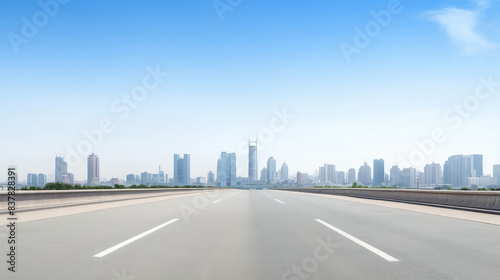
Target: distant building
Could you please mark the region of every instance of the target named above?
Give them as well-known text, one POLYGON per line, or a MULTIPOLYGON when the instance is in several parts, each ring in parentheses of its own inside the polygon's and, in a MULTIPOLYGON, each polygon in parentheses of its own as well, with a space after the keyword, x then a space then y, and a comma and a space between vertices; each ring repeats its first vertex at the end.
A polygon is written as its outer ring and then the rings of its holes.
POLYGON ((136 179, 136 175, 132 174, 128 174, 126 177, 126 184, 133 185, 131 184, 135 184, 137 183, 136 179))
POLYGON ((201 177, 196 177, 196 184, 199 185, 206 185, 206 177, 203 177, 199 176, 201 177))
POLYGON ((232 153, 222 152, 218 160, 217 165, 217 185, 225 187, 226 186, 236 186, 236 154, 232 153))
POLYGON ((45 174, 41 173, 39 173, 37 177, 37 186, 40 187, 44 187, 47 183, 47 176, 45 174))
POLYGON ((396 165, 394 166, 392 166, 390 170, 390 185, 395 186, 402 186, 401 174, 399 173, 401 172, 398 166, 396 165))
POLYGON ((406 168, 401 170, 401 186, 408 187, 413 187, 417 185, 417 173, 415 168, 409 167, 411 168, 406 168))
POLYGON ((65 183, 74 184, 74 175, 73 173, 69 173, 69 172, 63 177, 67 178, 64 180, 65 183))
POLYGON ((160 164, 159 166, 158 179, 158 183, 161 184, 162 184, 166 183, 165 176, 165 174, 163 170, 162 171, 162 167, 160 164))
POLYGON ((186 185, 190 185, 190 154, 184 154, 183 158, 182 156, 181 158, 179 154, 174 154, 174 184, 177 185, 181 186, 186 185))
POLYGON ((436 163, 431 163, 433 164, 427 164, 424 168, 424 175, 422 179, 421 177, 421 183, 429 185, 433 185, 442 184, 442 170, 441 165, 436 163))
POLYGON ((37 174, 31 173, 30 172, 27 176, 27 186, 29 187, 33 187, 38 186, 37 180, 38 182, 38 178, 37 174))
POLYGON ((338 171, 337 170, 336 175, 335 181, 337 185, 344 185, 345 183, 345 172, 342 171, 338 171))
POLYGON ((302 180, 302 174, 299 170, 296 175, 297 185, 299 187, 303 185, 302 180))
POLYGON ((257 138, 254 142, 249 139, 249 156, 248 175, 248 179, 250 182, 254 182, 258 180, 258 168, 257 147, 257 138))
POLYGON ((211 171, 209 171, 207 175, 207 185, 215 185, 216 181, 215 180, 215 174, 211 171))
POLYGON ((495 178, 489 175, 485 176, 483 176, 479 177, 479 185, 477 186, 484 186, 482 187, 492 186, 497 184, 497 182, 495 178))
POLYGON ((285 161, 281 166, 280 173, 280 179, 284 181, 287 180, 288 180, 288 166, 285 161))
POLYGON ((366 161, 364 164, 364 165, 359 168, 358 175, 358 180, 361 184, 366 185, 370 185, 372 184, 371 167, 367 165, 366 161))
POLYGON ((151 174, 147 172, 145 172, 141 173, 140 185, 141 184, 143 185, 147 185, 151 184, 152 178, 152 174, 151 174))
POLYGON ((376 159, 374 160, 373 161, 373 186, 381 186, 384 182, 385 171, 384 166, 384 160, 382 159, 376 159))
POLYGON ((268 174, 267 168, 265 167, 261 170, 260 181, 263 182, 267 182, 268 174))
POLYGON ((350 168, 348 171, 347 179, 347 183, 350 184, 354 183, 356 180, 356 172, 354 168, 350 168))
POLYGON ((87 185, 92 186, 98 185, 100 180, 99 171, 99 158, 96 154, 92 153, 88 158, 87 165, 87 185))
POLYGON ((109 180, 109 184, 112 188, 113 187, 117 184, 119 184, 119 179, 117 178, 111 178, 110 182, 109 180))
POLYGON ((135 183, 138 184, 142 183, 141 182, 141 176, 140 175, 136 175, 135 183))
POLYGON ((483 175, 483 156, 479 154, 473 155, 454 155, 448 158, 444 165, 443 172, 443 180, 444 184, 450 184, 456 186, 465 186, 469 184, 467 178, 472 177, 477 178, 483 175))
POLYGON ((64 182, 64 176, 66 176, 67 172, 67 164, 64 160, 63 157, 57 156, 55 160, 55 182, 64 182))
POLYGON ((272 156, 268 159, 267 164, 267 183, 274 183, 275 179, 276 169, 276 161, 272 156))
POLYGON ((498 185, 500 185, 500 164, 496 165, 494 165, 493 168, 493 177, 495 178, 497 186, 498 185))

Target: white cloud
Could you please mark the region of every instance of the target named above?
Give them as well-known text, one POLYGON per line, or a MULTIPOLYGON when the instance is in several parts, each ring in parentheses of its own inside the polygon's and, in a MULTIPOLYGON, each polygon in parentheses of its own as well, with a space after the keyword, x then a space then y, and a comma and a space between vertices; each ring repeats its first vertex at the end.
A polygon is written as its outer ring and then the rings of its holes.
POLYGON ((441 10, 429 11, 424 14, 428 20, 434 21, 440 24, 450 37, 453 42, 463 49, 464 52, 470 54, 498 48, 498 44, 492 42, 477 31, 477 26, 482 12, 489 7, 489 1, 476 1, 479 9, 473 10, 461 9, 454 7, 449 7, 441 10))

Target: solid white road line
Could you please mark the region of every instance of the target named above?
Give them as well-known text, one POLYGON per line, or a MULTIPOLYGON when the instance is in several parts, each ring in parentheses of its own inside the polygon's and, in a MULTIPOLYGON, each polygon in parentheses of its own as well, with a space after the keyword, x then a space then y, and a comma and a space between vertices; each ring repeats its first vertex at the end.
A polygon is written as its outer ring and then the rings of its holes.
POLYGON ((277 199, 273 199, 276 201, 282 204, 283 204, 285 203, 277 199))
POLYGON ((366 243, 347 233, 323 221, 319 219, 314 219, 318 222, 331 229, 347 238, 356 243, 362 246, 390 262, 398 262, 399 260, 374 247, 366 243))
POLYGON ((217 200, 210 203, 216 203, 222 200, 223 199, 219 199, 217 200))
POLYGON ((170 224, 178 220, 177 218, 176 218, 158 226, 138 235, 127 240, 110 248, 99 253, 93 256, 94 257, 99 257, 97 258, 103 257, 110 253, 123 247, 141 238, 170 224))

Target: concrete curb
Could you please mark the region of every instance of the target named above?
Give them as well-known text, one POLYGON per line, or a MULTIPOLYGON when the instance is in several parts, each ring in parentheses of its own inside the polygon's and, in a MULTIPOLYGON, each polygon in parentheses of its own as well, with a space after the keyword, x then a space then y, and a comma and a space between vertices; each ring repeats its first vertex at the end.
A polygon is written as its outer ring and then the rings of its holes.
POLYGON ((397 189, 366 189, 328 188, 289 188, 276 190, 282 190, 302 192, 337 195, 364 198, 383 199, 399 201, 414 202, 462 207, 483 209, 500 211, 500 192, 486 191, 459 191, 437 190, 419 190, 397 189))
MULTIPOLYGON (((172 195, 183 194, 187 192, 204 191, 212 191, 217 189, 215 188, 171 188, 166 189, 122 189, 90 190, 68 190, 60 191, 54 190, 24 191, 16 190, 15 197, 16 212, 20 212, 70 206, 116 201, 143 198, 172 195)), ((0 214, 4 214, 8 212, 8 196, 6 191, 0 194, 0 214)))

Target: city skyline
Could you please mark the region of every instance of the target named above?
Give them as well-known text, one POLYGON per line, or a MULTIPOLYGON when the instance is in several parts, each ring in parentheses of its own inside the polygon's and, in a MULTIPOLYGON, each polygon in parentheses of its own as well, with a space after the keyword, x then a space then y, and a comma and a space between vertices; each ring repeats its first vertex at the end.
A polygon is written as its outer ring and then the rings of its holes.
MULTIPOLYGON (((392 10, 390 22, 379 25, 379 32, 366 37, 366 25, 381 22, 380 15, 387 11, 390 1, 296 2, 283 5, 261 1, 242 4, 221 19, 210 3, 151 2, 147 5, 126 1, 120 5, 120 14, 112 3, 99 3, 100 12, 91 19, 80 15, 95 12, 95 0, 61 5, 57 14, 27 42, 14 47, 8 34, 23 35, 24 17, 31 21, 35 13, 44 9, 36 2, 7 1, 0 14, 0 31, 7 35, 0 43, 0 72, 4 78, 0 86, 6 106, 0 113, 0 126, 9 128, 13 136, 5 137, 0 148, 0 170, 14 165, 23 175, 34 171, 53 175, 53 153, 64 155, 68 165, 68 172, 79 178, 85 177, 87 155, 97 153, 105 160, 100 176, 110 178, 144 169, 154 171, 159 163, 172 175, 173 164, 169 158, 179 150, 193 155, 192 176, 206 176, 207 170, 215 170, 214 161, 223 150, 236 152, 238 174, 248 170, 247 138, 259 139, 256 178, 270 156, 287 161, 292 175, 298 172, 313 173, 318 166, 332 161, 340 171, 356 168, 365 161, 383 158, 387 167, 399 162, 402 169, 411 166, 420 169, 430 162, 444 163, 451 154, 484 154, 484 173, 491 174, 493 165, 500 161, 500 139, 498 107, 500 103, 499 20, 500 3, 493 1, 470 1, 440 2, 399 1, 392 10), (349 56, 344 53, 347 44, 358 50, 349 56), (410 158, 419 159, 423 154, 423 159, 412 165, 410 158), (361 36, 370 40, 360 46, 361 36)), ((6 181, 6 174, 0 172, 0 181, 6 181)))
MULTIPOLYGON (((312 173, 313 177, 308 177, 309 173, 297 171, 297 175, 301 173, 317 185, 349 185, 354 182, 375 187, 393 185, 404 187, 411 187, 418 186, 418 183, 425 185, 441 185, 466 186, 484 184, 479 182, 491 182, 491 186, 500 183, 500 163, 492 166, 493 172, 489 174, 484 173, 483 155, 479 154, 467 155, 460 154, 449 156, 443 165, 433 162, 425 165, 422 171, 413 167, 401 168, 398 164, 386 169, 384 159, 373 159, 373 165, 369 165, 366 161, 360 166, 356 177, 356 168, 350 168, 346 171, 336 170, 335 164, 328 163, 321 166, 312 173)), ((191 154, 184 154, 182 158, 179 154, 173 154, 174 164, 173 178, 164 172, 161 165, 158 166, 158 173, 142 172, 140 176, 132 173, 124 176, 118 176, 107 179, 99 180, 99 156, 93 153, 88 156, 87 175, 87 185, 91 186, 102 184, 122 182, 129 184, 162 184, 179 185, 202 184, 221 186, 236 186, 242 183, 258 183, 273 184, 286 182, 290 179, 297 180, 288 183, 297 184, 299 177, 288 177, 288 166, 284 160, 279 170, 276 166, 276 160, 272 156, 267 159, 267 165, 260 172, 260 180, 256 181, 250 180, 242 174, 237 174, 235 153, 221 152, 216 165, 216 176, 211 169, 206 176, 190 176, 191 154), (243 182, 241 178, 246 178, 243 182)), ((58 178, 53 181, 73 184, 83 182, 74 179, 74 175, 66 170, 66 163, 63 157, 55 156, 55 172, 60 174, 58 178)), ((37 180, 44 183, 52 181, 47 179, 47 175, 42 173, 27 173, 26 186, 40 186, 37 180)), ((252 146, 248 145, 251 151, 252 146)))

